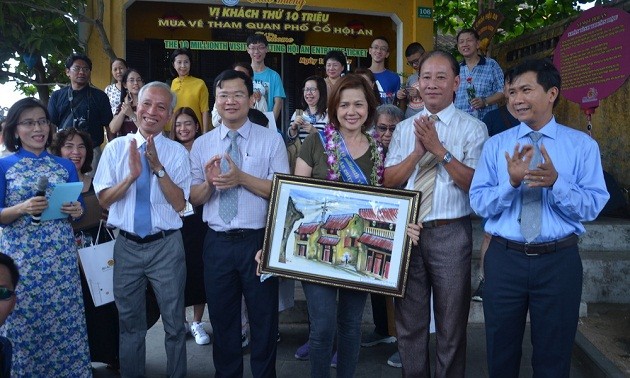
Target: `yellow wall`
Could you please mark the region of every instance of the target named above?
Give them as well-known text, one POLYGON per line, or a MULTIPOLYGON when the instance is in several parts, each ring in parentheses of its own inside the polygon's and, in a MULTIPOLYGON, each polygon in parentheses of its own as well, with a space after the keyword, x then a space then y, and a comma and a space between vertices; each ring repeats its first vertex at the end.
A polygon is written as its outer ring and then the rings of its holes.
MULTIPOLYGON (((413 41, 420 42, 428 50, 433 48, 433 19, 417 18, 417 7, 433 7, 432 0, 360 0, 307 0, 303 10, 314 11, 347 13, 349 18, 361 19, 366 27, 374 30, 374 36, 381 34, 396 36, 393 21, 390 25, 368 15, 390 16, 402 22, 402 41, 390 40, 390 49, 389 68, 394 71, 403 71, 408 74, 412 73, 411 67, 406 66, 404 58, 404 48, 413 41), (372 20, 378 20, 375 25, 367 24, 372 20)), ((207 29, 182 29, 170 31, 157 27, 157 19, 165 13, 165 9, 174 9, 185 18, 195 19, 201 17, 207 18, 206 14, 200 15, 194 10, 206 6, 223 6, 222 1, 215 0, 200 4, 195 1, 193 7, 189 8, 174 1, 162 3, 164 7, 148 6, 142 8, 141 14, 127 14, 126 9, 139 1, 133 0, 105 0, 104 23, 111 45, 117 56, 125 57, 125 38, 134 39, 142 39, 146 37, 158 39, 188 39, 211 40, 211 32, 207 29), (125 30, 125 16, 134 24, 135 30, 125 30)), ((91 32, 89 36, 87 53, 93 61, 92 82, 97 86, 103 88, 111 81, 109 58, 103 51, 101 42, 94 28, 89 28, 91 32)), ((304 43, 313 45, 336 46, 335 38, 328 38, 309 35, 304 43)), ((358 48, 368 48, 372 38, 359 36, 355 39, 358 48)), ((241 0, 238 6, 249 7, 256 6, 247 0, 241 0)), ((268 9, 278 9, 277 5, 268 5, 268 9)), ((97 1, 89 0, 90 5, 94 5, 97 1)))

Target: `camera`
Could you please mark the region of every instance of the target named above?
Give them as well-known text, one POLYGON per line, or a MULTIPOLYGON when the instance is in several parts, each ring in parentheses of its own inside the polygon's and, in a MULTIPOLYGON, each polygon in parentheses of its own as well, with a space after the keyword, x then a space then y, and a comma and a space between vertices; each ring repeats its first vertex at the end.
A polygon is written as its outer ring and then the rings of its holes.
POLYGON ((81 129, 85 129, 87 126, 87 120, 83 117, 79 117, 81 118, 74 118, 73 121, 73 128, 81 130, 81 129))

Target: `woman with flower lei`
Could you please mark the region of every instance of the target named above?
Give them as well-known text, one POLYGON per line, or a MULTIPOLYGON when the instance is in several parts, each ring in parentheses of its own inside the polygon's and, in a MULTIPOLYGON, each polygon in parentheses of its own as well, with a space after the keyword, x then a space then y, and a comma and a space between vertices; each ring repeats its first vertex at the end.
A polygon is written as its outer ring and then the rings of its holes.
MULTIPOLYGON (((377 99, 369 85, 361 76, 350 74, 340 78, 328 99, 329 123, 323 132, 309 135, 303 143, 296 165, 295 175, 370 185, 382 185, 383 175, 383 150, 381 145, 365 131, 373 124, 376 116, 377 99)), ((309 357, 312 377, 329 377, 331 360, 336 329, 338 333, 338 348, 337 377, 353 377, 358 359, 361 339, 361 320, 368 293, 325 285, 303 282, 310 320, 310 333, 309 337, 310 349, 309 357), (337 307, 337 294, 343 306, 337 307)))

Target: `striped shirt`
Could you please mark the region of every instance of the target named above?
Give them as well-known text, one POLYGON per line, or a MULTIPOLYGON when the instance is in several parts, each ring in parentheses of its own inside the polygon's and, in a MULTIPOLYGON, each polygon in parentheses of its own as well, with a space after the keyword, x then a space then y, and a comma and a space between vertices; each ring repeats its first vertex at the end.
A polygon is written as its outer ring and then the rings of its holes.
MULTIPOLYGON (((117 138, 107 144, 103 152, 93 183, 97 196, 103 190, 115 186, 129 175, 129 147, 132 139, 136 139, 138 150, 146 141, 140 132, 117 138)), ((187 150, 181 144, 167 138, 161 133, 153 137, 159 159, 171 179, 184 193, 184 197, 188 200, 190 185, 190 168, 187 150)), ((178 229, 182 227, 182 221, 179 215, 167 200, 160 188, 157 175, 151 175, 151 213, 152 225, 151 234, 164 230, 178 229)), ((108 224, 128 232, 134 232, 134 212, 136 197, 136 184, 133 183, 122 198, 111 205, 109 211, 108 224)))
MULTIPOLYGON (((479 120, 457 109, 452 104, 445 109, 437 113, 440 119, 436 124, 438 136, 443 145, 457 160, 474 169, 480 157, 483 145, 488 136, 486 126, 479 120)), ((424 221, 440 219, 456 219, 472 213, 468 193, 459 188, 443 166, 439 163, 431 210, 424 221)), ((385 163, 385 168, 398 164, 410 155, 415 146, 415 141, 413 120, 418 117, 412 117, 404 120, 397 125, 390 144, 385 163)), ((405 189, 414 190, 414 183, 418 170, 416 169, 407 181, 405 189)), ((425 108, 419 115, 430 115, 425 108)))
MULTIPOLYGON (((328 117, 327 112, 321 114, 311 115, 309 111, 305 110, 302 115, 303 118, 310 123, 319 131, 323 131, 328 123, 328 117)), ((303 142, 305 138, 309 135, 309 133, 300 129, 298 135, 301 141, 303 142)), ((295 111, 291 117, 290 122, 293 123, 296 117, 296 113, 295 111)), ((296 139, 292 138, 288 133, 290 139, 296 139)))
MULTIPOLYGON (((238 129, 239 136, 237 140, 242 162, 241 171, 261 179, 272 180, 274 173, 289 173, 288 159, 285 145, 282 137, 278 132, 253 123, 249 120, 238 129)), ((268 208, 268 199, 258 196, 240 185, 238 189, 238 213, 229 223, 225 223, 219 215, 219 191, 215 190, 208 201, 203 205, 203 219, 214 231, 224 231, 234 229, 260 229, 265 227, 268 208)), ((204 166, 213 156, 224 155, 230 144, 230 140, 227 136, 229 129, 222 123, 220 126, 196 139, 190 152, 190 159, 192 171, 192 185, 197 185, 202 183, 206 180, 204 166)))

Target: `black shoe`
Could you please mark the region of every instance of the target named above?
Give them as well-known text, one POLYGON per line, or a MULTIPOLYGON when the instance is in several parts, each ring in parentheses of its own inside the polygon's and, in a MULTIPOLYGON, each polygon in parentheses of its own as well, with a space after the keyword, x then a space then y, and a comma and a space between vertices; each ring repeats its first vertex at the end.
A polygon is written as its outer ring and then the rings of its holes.
POLYGON ((480 280, 478 288, 477 288, 472 297, 472 301, 481 302, 483 302, 483 295, 482 297, 483 292, 484 280, 485 279, 480 280))

